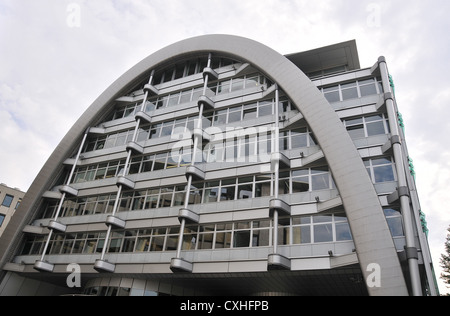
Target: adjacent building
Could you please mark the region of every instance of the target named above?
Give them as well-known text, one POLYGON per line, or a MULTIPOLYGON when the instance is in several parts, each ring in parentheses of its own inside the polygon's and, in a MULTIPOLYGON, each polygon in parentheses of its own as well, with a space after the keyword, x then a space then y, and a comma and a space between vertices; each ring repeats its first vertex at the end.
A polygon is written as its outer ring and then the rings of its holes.
POLYGON ((24 192, 17 188, 11 188, 6 185, 2 183, 0 186, 0 199, 1 203, 0 208, 0 238, 3 233, 11 218, 20 204, 25 194, 24 192))
POLYGON ((260 43, 236 36, 208 35, 181 41, 152 54, 123 75, 92 104, 63 139, 42 169, 7 228, 7 237, 0 239, 0 295, 55 295, 73 293, 93 295, 437 295, 432 263, 411 165, 386 59, 382 56, 367 68, 361 68, 355 40, 308 51, 284 56, 260 43), (73 272, 81 277, 80 287, 71 287, 68 277, 73 272))

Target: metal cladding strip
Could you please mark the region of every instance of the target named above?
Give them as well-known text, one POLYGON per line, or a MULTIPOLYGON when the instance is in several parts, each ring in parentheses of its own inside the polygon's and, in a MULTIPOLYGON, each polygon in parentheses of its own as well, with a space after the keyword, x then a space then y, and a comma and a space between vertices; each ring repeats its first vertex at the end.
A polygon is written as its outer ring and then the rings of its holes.
MULTIPOLYGON (((341 196, 348 218, 362 271, 366 280, 372 272, 369 268, 375 264, 380 267, 380 287, 368 287, 369 295, 408 295, 407 288, 393 241, 377 195, 363 163, 354 145, 339 118, 327 101, 317 88, 303 72, 282 55, 263 44, 241 37, 225 35, 207 35, 181 41, 160 50, 149 56, 132 68, 112 84, 87 110, 76 123, 57 147, 37 177, 23 201, 19 211, 32 210, 52 181, 63 161, 69 156, 79 143, 81 135, 89 127, 94 125, 101 119, 111 102, 125 93, 151 70, 169 61, 184 56, 190 56, 200 53, 220 53, 251 64, 257 68, 279 85, 288 96, 297 106, 314 133, 328 162, 341 196)), ((14 218, 15 222, 11 229, 17 232, 25 225, 30 214, 22 214, 14 218)), ((6 246, 3 242, 0 246, 0 253, 4 253, 6 246)))

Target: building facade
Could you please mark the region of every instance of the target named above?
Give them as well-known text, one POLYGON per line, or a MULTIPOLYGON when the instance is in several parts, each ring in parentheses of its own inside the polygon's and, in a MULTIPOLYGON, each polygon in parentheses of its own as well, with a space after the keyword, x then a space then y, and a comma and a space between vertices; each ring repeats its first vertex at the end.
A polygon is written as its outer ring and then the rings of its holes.
POLYGON ((381 56, 371 68, 360 68, 355 40, 301 53, 284 56, 261 44, 244 38, 224 35, 208 35, 181 41, 152 54, 118 79, 90 106, 58 146, 37 177, 8 228, 10 237, 0 241, 1 295, 54 295, 66 293, 81 293, 91 295, 436 295, 432 263, 404 136, 385 58, 381 56), (71 288, 68 276, 81 276, 81 284, 71 288))
POLYGON ((13 188, 9 187, 5 184, 1 183, 0 186, 0 200, 2 204, 0 206, 0 238, 3 233, 11 218, 20 204, 25 194, 24 192, 17 188, 13 188))

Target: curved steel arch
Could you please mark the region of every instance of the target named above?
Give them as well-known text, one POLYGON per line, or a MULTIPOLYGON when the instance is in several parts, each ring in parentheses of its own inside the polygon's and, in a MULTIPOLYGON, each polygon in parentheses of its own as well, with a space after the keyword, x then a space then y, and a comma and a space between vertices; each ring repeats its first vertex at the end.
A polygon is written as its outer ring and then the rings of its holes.
MULTIPOLYGON (((21 205, 20 210, 32 210, 57 174, 59 167, 78 144, 85 130, 100 120, 110 103, 129 89, 147 72, 172 59, 176 59, 185 55, 193 55, 203 53, 221 53, 249 63, 260 70, 272 80, 278 84, 298 108, 311 128, 323 151, 332 173, 341 196, 351 229, 362 272, 366 279, 374 272, 380 279, 380 287, 367 287, 370 295, 408 295, 407 289, 398 257, 379 199, 362 161, 352 141, 336 113, 317 88, 305 74, 285 57, 272 49, 258 42, 241 37, 226 35, 206 35, 181 41, 158 51, 143 60, 115 81, 84 113, 59 144, 38 175, 21 205), (374 264, 382 270, 379 271, 366 270, 374 264)), ((28 213, 15 217, 15 222, 10 224, 10 230, 18 231, 32 215, 28 213)), ((0 243, 0 253, 9 249, 10 256, 12 252, 5 243, 0 243)), ((7 256, 3 256, 1 264, 5 263, 7 256)))

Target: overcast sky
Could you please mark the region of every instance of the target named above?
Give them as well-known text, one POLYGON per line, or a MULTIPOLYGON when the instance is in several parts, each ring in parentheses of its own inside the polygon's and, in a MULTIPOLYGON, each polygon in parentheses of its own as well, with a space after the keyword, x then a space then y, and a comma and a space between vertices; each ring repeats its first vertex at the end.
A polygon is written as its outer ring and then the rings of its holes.
MULTIPOLYGON (((152 53, 173 43, 194 36, 217 33, 238 35, 258 41, 284 54, 312 49, 352 39, 356 39, 362 68, 371 67, 381 55, 386 56, 389 69, 395 80, 397 103, 405 121, 407 142, 411 157, 414 161, 422 210, 426 213, 430 232, 429 240, 438 280, 441 271, 439 263, 450 221, 450 123, 450 81, 449 77, 450 43, 449 39, 450 23, 447 15, 450 10, 450 0, 371 0, 307 0, 130 0, 77 0, 0 0, 0 182, 26 191, 53 150, 79 117, 108 86, 130 68, 152 53)), ((448 291, 439 279, 441 294, 448 291)))

